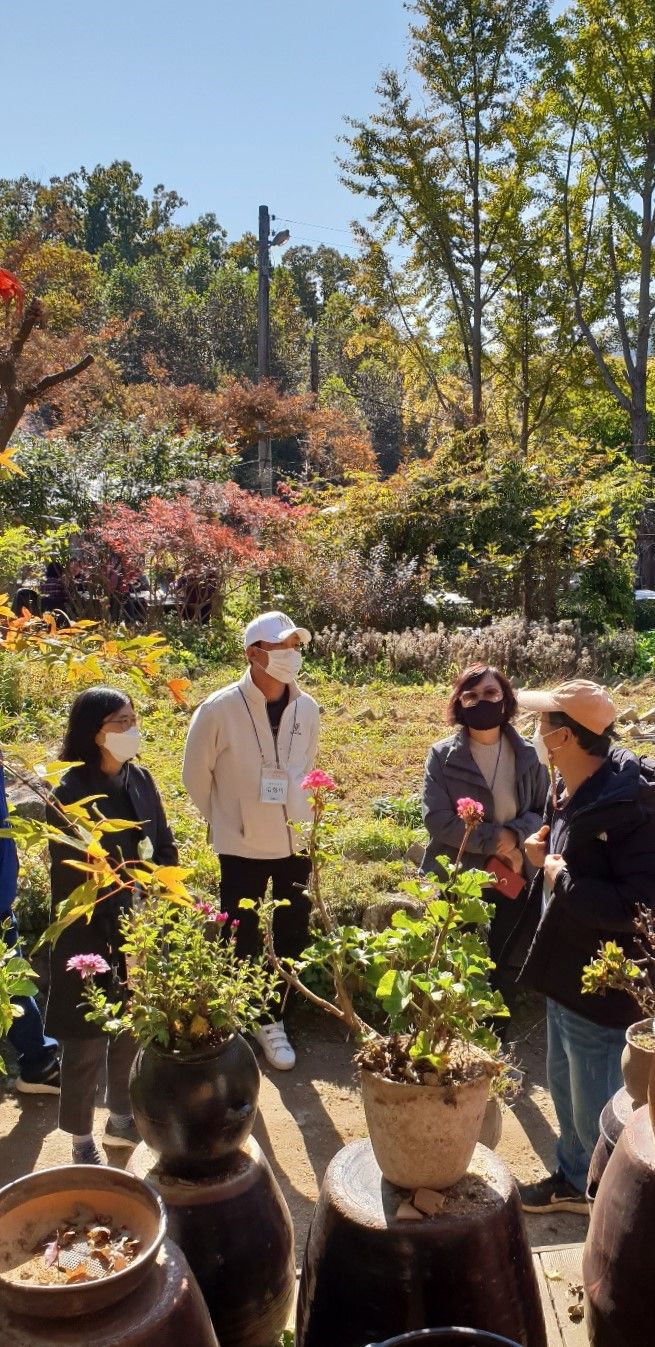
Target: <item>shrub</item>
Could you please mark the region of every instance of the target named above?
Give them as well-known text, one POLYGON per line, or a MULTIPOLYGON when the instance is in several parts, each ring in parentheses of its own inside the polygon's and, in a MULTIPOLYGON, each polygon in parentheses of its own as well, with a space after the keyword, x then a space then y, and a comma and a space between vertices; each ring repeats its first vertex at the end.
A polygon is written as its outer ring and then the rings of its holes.
POLYGON ((385 632, 404 624, 423 620, 426 614, 425 596, 428 585, 427 578, 417 559, 395 558, 384 542, 372 548, 368 556, 363 556, 353 548, 340 549, 302 548, 297 550, 291 570, 287 573, 288 585, 285 600, 314 627, 319 628, 329 622, 334 622, 340 627, 372 627, 385 632))
POLYGON ((421 797, 419 793, 415 792, 407 796, 394 797, 390 796, 379 797, 373 801, 373 813, 378 818, 390 818, 400 825, 414 829, 421 828, 423 824, 421 797))
POLYGON ((365 909, 385 894, 397 892, 400 884, 414 872, 400 860, 386 860, 355 865, 351 862, 344 864, 336 863, 325 868, 323 874, 323 888, 326 899, 338 922, 343 925, 360 924, 365 909))
POLYGON ((394 674, 418 672, 431 681, 444 681, 454 671, 480 659, 496 665, 518 680, 543 681, 573 676, 588 677, 631 668, 635 657, 634 633, 596 635, 584 633, 579 623, 573 621, 549 622, 530 622, 518 617, 505 617, 487 627, 447 629, 441 623, 434 631, 427 627, 388 632, 370 629, 340 630, 334 625, 316 633, 312 642, 315 655, 361 667, 384 666, 394 674))
POLYGON ((50 903, 50 892, 49 871, 44 855, 34 852, 24 852, 22 856, 18 882, 18 892, 14 909, 20 933, 32 943, 44 932, 49 923, 50 903))
POLYGON ((402 859, 414 838, 413 830, 409 827, 402 827, 389 819, 351 821, 340 828, 335 840, 346 859, 358 862, 397 860, 402 859))

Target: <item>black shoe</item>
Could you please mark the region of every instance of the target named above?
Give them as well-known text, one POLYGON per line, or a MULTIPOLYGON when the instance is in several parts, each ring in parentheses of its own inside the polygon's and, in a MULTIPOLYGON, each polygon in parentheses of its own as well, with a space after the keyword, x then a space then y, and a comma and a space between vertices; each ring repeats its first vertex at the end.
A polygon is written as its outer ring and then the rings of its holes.
POLYGON ((72 1164, 98 1165, 103 1165, 104 1162, 93 1137, 89 1140, 84 1142, 78 1143, 73 1142, 72 1147, 72 1164))
POLYGON ((118 1128, 108 1117, 103 1138, 103 1144, 107 1147, 116 1147, 133 1149, 141 1142, 141 1137, 133 1120, 126 1126, 118 1128))
POLYGON ((15 1087, 18 1092, 28 1094, 60 1094, 60 1072, 59 1063, 56 1059, 44 1071, 36 1072, 23 1071, 15 1081, 15 1087))
POLYGON ((565 1211, 589 1216, 589 1208, 584 1193, 574 1188, 565 1178, 559 1169, 553 1174, 545 1177, 540 1181, 530 1184, 517 1184, 523 1210, 530 1213, 548 1213, 554 1211, 565 1211))

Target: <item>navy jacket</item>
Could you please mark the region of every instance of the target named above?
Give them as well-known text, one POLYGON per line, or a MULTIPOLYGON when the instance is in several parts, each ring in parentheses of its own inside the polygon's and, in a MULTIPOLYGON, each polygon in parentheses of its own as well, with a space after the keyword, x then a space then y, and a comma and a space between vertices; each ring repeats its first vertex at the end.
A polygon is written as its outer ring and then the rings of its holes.
MULTIPOLYGON (((426 762, 423 795, 423 816, 429 839, 421 869, 427 873, 436 856, 443 854, 455 859, 464 834, 464 825, 455 812, 457 800, 463 797, 472 797, 484 806, 484 820, 470 835, 464 861, 470 867, 481 866, 493 855, 502 826, 495 818, 493 796, 470 751, 468 732, 460 726, 453 736, 431 746, 426 762)), ((504 825, 516 833, 521 845, 529 835, 541 826, 548 784, 548 774, 538 759, 535 748, 508 724, 503 731, 508 737, 515 753, 516 773, 517 817, 504 825)))
POLYGON ((514 945, 532 940, 518 980, 585 1018, 600 1025, 622 1028, 640 1018, 635 1002, 625 993, 611 991, 603 996, 581 993, 582 968, 594 958, 602 942, 614 940, 630 955, 636 954, 632 933, 636 904, 655 907, 655 761, 637 758, 624 748, 613 748, 602 768, 575 794, 569 806, 554 820, 550 801, 544 819, 552 826, 556 849, 564 858, 568 868, 558 876, 550 903, 543 909, 543 871, 539 871, 532 885, 524 917, 511 936, 504 952, 509 956, 514 945))

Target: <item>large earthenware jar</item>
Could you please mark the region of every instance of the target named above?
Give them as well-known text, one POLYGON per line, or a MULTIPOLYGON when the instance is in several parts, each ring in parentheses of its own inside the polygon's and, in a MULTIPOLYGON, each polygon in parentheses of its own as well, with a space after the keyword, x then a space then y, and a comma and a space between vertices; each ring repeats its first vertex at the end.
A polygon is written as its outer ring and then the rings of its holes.
POLYGON ((497 1335, 466 1328, 426 1329, 398 1336, 378 1345, 378 1347, 517 1347, 517 1343, 513 1343, 508 1339, 497 1335))
POLYGON ((598 1191, 598 1187, 610 1157, 626 1124, 632 1116, 637 1106, 625 1087, 613 1096, 604 1107, 600 1117, 599 1128, 599 1137, 592 1156, 588 1174, 586 1196, 590 1206, 594 1201, 598 1191))
POLYGON ((296 1347, 358 1347, 386 1341, 390 1336, 428 1327, 444 1327, 463 1322, 481 1333, 493 1333, 523 1347, 546 1347, 546 1334, 538 1288, 516 1185, 503 1162, 483 1145, 476 1148, 467 1174, 445 1193, 434 1219, 407 1212, 407 1192, 391 1185, 383 1177, 369 1141, 357 1141, 343 1148, 329 1165, 309 1232, 299 1291, 296 1331, 296 1347))
POLYGON ((456 1183, 465 1173, 481 1132, 490 1089, 490 1078, 485 1074, 463 1084, 445 1086, 403 1083, 387 1079, 377 1072, 362 1070, 361 1077, 363 1101, 370 1141, 378 1164, 386 1180, 398 1187, 444 1189, 456 1183))
MULTIPOLYGON (((142 1182, 124 1171, 102 1166, 64 1166, 31 1174, 0 1191, 0 1342, 3 1347, 52 1347, 53 1342, 71 1347, 116 1347, 117 1342, 126 1347, 179 1347, 180 1339, 201 1347, 217 1347, 216 1339, 201 1293, 180 1250, 165 1238, 166 1219, 162 1200, 142 1182), (45 1255, 39 1252, 36 1268, 33 1255, 55 1231, 74 1224, 81 1227, 101 1223, 125 1229, 139 1246, 135 1257, 121 1270, 91 1269, 94 1279, 48 1284, 45 1255)), ((63 1266, 80 1257, 72 1244, 57 1252, 63 1266)))
POLYGON ((138 1146, 128 1163, 131 1171, 154 1187, 166 1205, 170 1233, 184 1252, 203 1292, 221 1347, 274 1347, 286 1325, 292 1308, 296 1285, 293 1229, 289 1210, 269 1165, 258 1144, 250 1136, 244 1146, 216 1165, 211 1175, 177 1177, 167 1172, 145 1145, 138 1146))
POLYGON ((655 1282, 655 1144, 648 1106, 642 1106, 628 1121, 608 1162, 595 1200, 583 1258, 583 1278, 586 1296, 586 1323, 591 1347, 648 1347, 655 1339, 653 1311, 649 1290, 655 1282))
POLYGON ((130 1080, 130 1092, 135 1121, 139 1132, 150 1148, 158 1154, 167 1173, 185 1176, 210 1173, 215 1165, 241 1145, 251 1133, 256 1114, 260 1081, 259 1069, 252 1049, 239 1034, 234 1034, 222 1044, 202 1052, 185 1055, 163 1051, 152 1044, 140 1049, 133 1064, 130 1080))
POLYGON ((626 1089, 637 1107, 647 1103, 649 1075, 655 1058, 655 1035, 653 1031, 653 1020, 649 1019, 635 1023, 626 1030, 626 1044, 621 1057, 621 1066, 626 1089))

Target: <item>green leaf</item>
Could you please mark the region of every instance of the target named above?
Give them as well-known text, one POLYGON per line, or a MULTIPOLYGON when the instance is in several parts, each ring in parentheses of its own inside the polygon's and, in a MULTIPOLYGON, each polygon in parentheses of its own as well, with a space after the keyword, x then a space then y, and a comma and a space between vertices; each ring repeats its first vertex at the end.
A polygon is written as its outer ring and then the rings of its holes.
POLYGON ((474 898, 469 898, 459 907, 458 912, 461 919, 462 923, 469 925, 484 925, 490 920, 490 905, 480 899, 474 898))
POLYGON ((397 1017, 407 1006, 411 1000, 411 976, 410 972, 390 969, 383 975, 376 989, 376 998, 381 1001, 386 1012, 393 1018, 397 1017))

